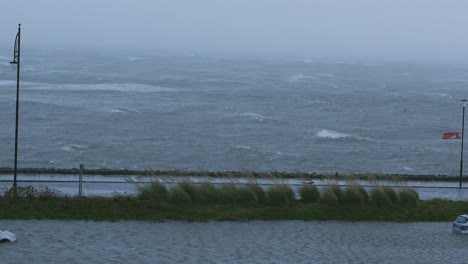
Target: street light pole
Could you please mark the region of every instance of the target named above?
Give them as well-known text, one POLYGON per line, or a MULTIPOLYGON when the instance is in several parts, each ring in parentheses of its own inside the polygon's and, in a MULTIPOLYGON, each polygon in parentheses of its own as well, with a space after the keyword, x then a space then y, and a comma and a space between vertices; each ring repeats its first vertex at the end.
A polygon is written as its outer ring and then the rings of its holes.
POLYGON ((463 162, 463 156, 464 138, 464 125, 465 113, 466 103, 467 101, 465 97, 462 101, 463 103, 463 108, 462 121, 461 146, 461 152, 460 167, 459 184, 459 188, 463 187, 462 186, 462 180, 463 162))
POLYGON ((17 66, 17 79, 16 102, 16 112, 15 135, 15 143, 14 164, 14 174, 13 189, 14 195, 16 198, 17 186, 17 170, 18 138, 18 134, 19 112, 19 91, 20 69, 20 50, 21 28, 21 24, 19 24, 18 27, 18 32, 15 39, 14 51, 14 55, 13 60, 10 64, 16 64, 17 66))

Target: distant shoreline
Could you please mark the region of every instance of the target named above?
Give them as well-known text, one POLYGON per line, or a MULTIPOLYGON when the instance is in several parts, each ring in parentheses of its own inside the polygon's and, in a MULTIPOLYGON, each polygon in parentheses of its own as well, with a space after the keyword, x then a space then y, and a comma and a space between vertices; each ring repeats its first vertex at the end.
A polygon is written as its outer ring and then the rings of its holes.
MULTIPOLYGON (((371 177, 378 179, 386 179, 394 177, 406 180, 429 181, 459 181, 459 176, 447 175, 392 174, 374 173, 360 173, 356 174, 348 173, 318 173, 296 172, 264 171, 259 172, 253 171, 216 171, 194 170, 151 170, 153 169, 143 170, 113 169, 102 168, 100 169, 84 169, 82 174, 124 176, 128 175, 157 176, 187 176, 210 177, 223 177, 236 178, 240 177, 257 178, 284 178, 307 179, 346 179, 351 177, 354 179, 367 179, 371 177)), ((54 174, 75 175, 80 173, 79 168, 19 168, 17 173, 26 174, 54 174)), ((0 167, 0 174, 12 174, 14 169, 6 167, 0 167)), ((466 175, 464 179, 468 178, 466 175)))

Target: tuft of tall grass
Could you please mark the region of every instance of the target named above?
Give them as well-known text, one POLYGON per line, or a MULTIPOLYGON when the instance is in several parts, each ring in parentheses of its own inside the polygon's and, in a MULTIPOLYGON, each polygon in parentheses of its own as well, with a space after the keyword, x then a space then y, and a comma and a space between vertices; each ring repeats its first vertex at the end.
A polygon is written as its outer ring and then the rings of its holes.
POLYGON ((367 204, 367 200, 365 199, 368 199, 367 194, 363 188, 359 185, 351 185, 346 188, 345 195, 345 203, 351 205, 357 206, 361 206, 367 204), (364 196, 362 192, 363 189, 366 195, 364 196))
POLYGON ((387 195, 390 200, 393 204, 397 204, 399 201, 398 193, 397 193, 395 189, 389 186, 383 186, 382 188, 387 195))
POLYGON ((331 184, 333 185, 330 185, 331 190, 333 191, 338 200, 339 205, 344 203, 345 196, 344 198, 344 193, 340 187, 340 186, 336 184, 331 184))
POLYGON ((145 184, 141 185, 137 185, 136 188, 138 192, 138 197, 141 199, 146 199, 160 201, 168 199, 169 193, 165 185, 158 181, 152 181, 152 182, 145 184))
POLYGON ((392 204, 392 200, 388 197, 387 192, 385 192, 384 188, 380 186, 377 186, 372 189, 370 197, 371 197, 371 202, 375 205, 379 207, 384 207, 388 206, 392 204))
POLYGON ((295 200, 295 194, 291 187, 289 185, 285 184, 278 184, 276 185, 272 185, 267 191, 267 199, 269 204, 274 205, 287 205, 291 202, 295 200))
POLYGON ((219 188, 221 200, 224 203, 235 203, 238 198, 237 195, 238 195, 238 191, 236 185, 232 182, 228 182, 230 183, 225 183, 220 186, 219 188))
POLYGON ((197 186, 194 187, 195 189, 193 200, 197 202, 204 203, 213 203, 211 204, 219 203, 221 199, 221 194, 219 189, 215 187, 212 183, 207 181, 202 183, 197 186))
POLYGON ((399 190, 399 196, 400 204, 404 206, 415 206, 418 200, 419 200, 419 196, 415 189, 414 188, 404 187, 399 190))
POLYGON ((264 189, 256 182, 249 182, 246 187, 252 194, 256 203, 262 204, 266 203, 266 193, 264 189))
POLYGON ((337 206, 339 205, 339 200, 332 188, 331 186, 325 186, 322 193, 321 202, 328 205, 337 206))
POLYGON ((299 190, 300 195, 301 199, 302 202, 313 203, 318 202, 320 198, 320 193, 317 187, 313 184, 306 184, 304 183, 299 190))
POLYGON ((184 180, 179 181, 178 186, 183 189, 188 196, 193 200, 196 198, 197 192, 196 187, 194 183, 188 180, 184 179, 184 180))
POLYGON ((184 189, 181 185, 177 185, 173 187, 172 187, 170 191, 169 200, 174 203, 179 204, 190 204, 192 203, 192 199, 190 196, 184 189))

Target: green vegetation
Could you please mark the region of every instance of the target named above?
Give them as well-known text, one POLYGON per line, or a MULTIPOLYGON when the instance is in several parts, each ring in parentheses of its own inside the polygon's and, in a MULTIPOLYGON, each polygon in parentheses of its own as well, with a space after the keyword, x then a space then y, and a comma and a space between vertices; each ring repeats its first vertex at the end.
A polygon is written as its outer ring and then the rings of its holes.
POLYGON ((402 185, 397 187, 393 187, 377 184, 367 191, 356 182, 350 182, 345 186, 340 186, 335 182, 323 187, 318 187, 310 183, 304 183, 299 189, 300 197, 296 197, 292 187, 280 182, 264 189, 256 182, 252 180, 247 183, 229 182, 221 184, 214 184, 208 180, 201 182, 192 182, 184 179, 176 182, 170 181, 163 182, 157 181, 142 185, 137 185, 138 196, 116 195, 112 197, 72 197, 61 195, 58 191, 47 188, 38 190, 31 187, 18 187, 16 198, 10 189, 0 197, 0 219, 51 219, 108 220, 112 221, 125 220, 152 220, 156 221, 173 220, 199 221, 226 220, 242 221, 249 220, 337 220, 360 221, 397 221, 401 222, 418 221, 452 221, 456 215, 467 212, 468 201, 452 201, 436 199, 425 201, 419 200, 417 192, 413 188, 402 185))

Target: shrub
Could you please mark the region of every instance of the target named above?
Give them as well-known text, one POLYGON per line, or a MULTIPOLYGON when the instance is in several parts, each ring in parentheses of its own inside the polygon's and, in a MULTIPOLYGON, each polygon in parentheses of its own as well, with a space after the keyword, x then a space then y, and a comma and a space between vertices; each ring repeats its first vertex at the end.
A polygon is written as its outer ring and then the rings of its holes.
POLYGON ((313 184, 303 184, 300 189, 299 191, 301 199, 301 201, 306 202, 317 202, 320 198, 320 193, 317 187, 313 184))
POLYGON ((391 199, 389 198, 383 187, 374 187, 372 191, 371 192, 371 200, 374 205, 381 207, 383 207, 391 205, 392 203, 391 199))
POLYGON ((37 193, 37 198, 43 200, 48 200, 63 196, 60 191, 57 190, 52 188, 46 187, 42 188, 41 187, 37 193))
POLYGON ((331 186, 327 186, 323 189, 323 193, 321 198, 321 202, 328 205, 337 206, 339 205, 339 201, 336 195, 331 186))
POLYGON ((272 205, 286 205, 295 200, 295 194, 294 192, 289 185, 283 184, 279 184, 277 185, 273 185, 269 188, 267 192, 268 202, 272 205))
MULTIPOLYGON (((16 198, 35 199, 39 199, 46 200, 56 198, 62 196, 58 190, 52 188, 46 187, 39 187, 39 191, 38 189, 31 186, 24 187, 18 186, 16 188, 16 198)), ((14 187, 9 188, 6 192, 5 190, 4 197, 7 198, 15 198, 15 192, 14 187)))

